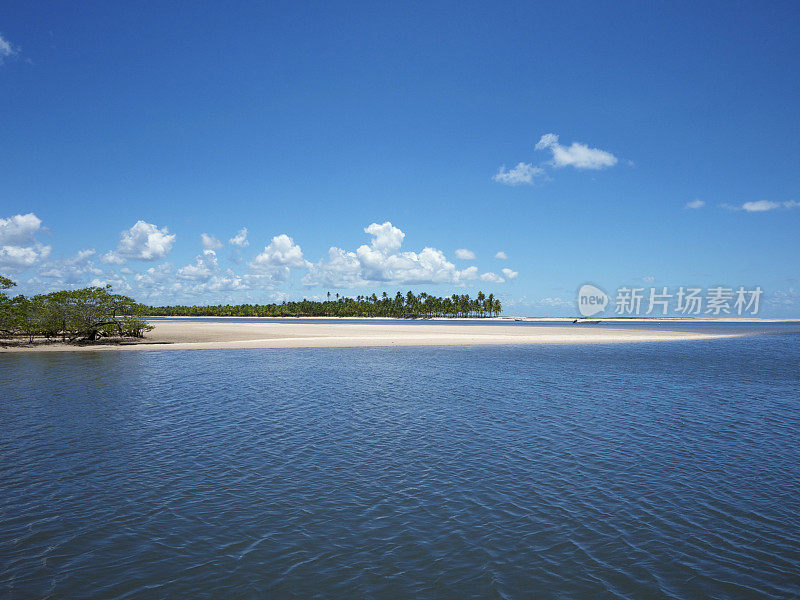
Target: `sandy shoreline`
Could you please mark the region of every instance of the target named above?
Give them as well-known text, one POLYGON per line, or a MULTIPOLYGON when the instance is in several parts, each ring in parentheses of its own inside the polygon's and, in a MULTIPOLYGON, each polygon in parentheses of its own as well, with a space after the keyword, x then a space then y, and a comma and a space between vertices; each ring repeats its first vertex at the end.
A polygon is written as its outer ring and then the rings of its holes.
POLYGON ((737 335, 658 330, 610 329, 576 326, 535 328, 495 325, 412 324, 390 323, 380 324, 301 322, 290 320, 286 323, 252 322, 194 322, 175 319, 154 322, 155 328, 142 343, 127 345, 108 345, 82 346, 55 344, 35 347, 1 348, 0 352, 25 352, 183 350, 259 348, 300 348, 480 345, 599 343, 675 341, 716 339, 733 337, 737 335))
MULTIPOLYGON (((653 323, 670 322, 682 324, 701 323, 800 323, 800 319, 782 318, 734 317, 715 318, 711 317, 667 317, 658 318, 652 317, 637 317, 623 318, 593 317, 587 320, 598 320, 603 323, 617 324, 632 323, 653 323)), ((313 316, 291 317, 252 317, 230 316, 175 316, 165 317, 156 316, 152 317, 142 317, 147 320, 151 318, 169 320, 180 320, 199 319, 206 320, 247 319, 255 322, 263 319, 282 320, 289 322, 308 321, 320 321, 335 322, 340 320, 372 322, 389 321, 398 321, 396 317, 321 317, 313 316)), ((499 317, 468 318, 436 317, 423 319, 419 321, 432 323, 443 322, 466 322, 473 323, 485 321, 496 322, 510 322, 515 321, 552 323, 556 322, 565 323, 572 323, 577 317, 525 317, 501 316, 499 317)))

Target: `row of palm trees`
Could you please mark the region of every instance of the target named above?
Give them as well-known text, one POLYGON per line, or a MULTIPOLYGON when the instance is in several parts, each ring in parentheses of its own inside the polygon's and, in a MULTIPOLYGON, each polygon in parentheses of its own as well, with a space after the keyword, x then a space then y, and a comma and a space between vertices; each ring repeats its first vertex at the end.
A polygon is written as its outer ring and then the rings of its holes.
POLYGON ((168 306, 150 307, 147 312, 154 316, 232 316, 255 317, 297 317, 306 316, 339 317, 377 317, 410 318, 457 317, 462 318, 496 316, 502 311, 501 301, 492 294, 487 295, 480 291, 474 299, 467 294, 439 297, 423 292, 417 295, 410 291, 404 296, 399 290, 393 298, 385 292, 380 295, 346 297, 328 292, 326 301, 317 301, 304 299, 300 301, 285 301, 279 304, 253 304, 198 306, 168 306))

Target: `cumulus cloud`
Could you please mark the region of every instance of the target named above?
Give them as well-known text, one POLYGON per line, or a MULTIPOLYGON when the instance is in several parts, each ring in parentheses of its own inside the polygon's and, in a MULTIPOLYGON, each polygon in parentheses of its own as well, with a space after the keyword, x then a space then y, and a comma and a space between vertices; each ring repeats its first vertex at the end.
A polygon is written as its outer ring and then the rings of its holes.
POLYGON ((741 206, 742 210, 749 212, 761 212, 768 211, 780 208, 781 204, 777 202, 762 200, 758 201, 746 202, 741 206))
POLYGON ((135 274, 133 279, 139 291, 149 296, 153 291, 157 294, 162 294, 170 290, 175 290, 180 288, 180 284, 175 278, 172 265, 169 263, 164 263, 148 268, 143 272, 135 274))
POLYGON ((494 258, 496 259, 503 260, 507 260, 508 258, 507 254, 503 251, 499 251, 495 254, 494 258))
MULTIPOLYGON (((307 269, 303 285, 351 288, 375 284, 445 284, 461 286, 473 281, 501 283, 517 276, 515 272, 505 268, 501 273, 480 273, 476 265, 459 270, 439 249, 427 246, 417 251, 404 250, 403 245, 406 234, 390 222, 372 223, 362 230, 370 237, 368 242, 351 251, 332 246, 326 257, 314 264, 307 261, 299 244, 286 234, 277 235, 251 260, 243 274, 224 267, 218 255, 219 240, 210 234, 200 235, 204 249, 192 261, 179 267, 166 262, 145 268, 136 266, 133 260, 154 261, 165 256, 171 251, 176 236, 164 228, 141 221, 121 233, 117 248, 101 256, 93 249, 86 249, 66 258, 48 259, 49 247, 44 247, 36 241, 36 232, 42 228, 41 221, 33 214, 0 219, 1 267, 7 271, 39 264, 38 269, 27 284, 43 289, 62 289, 66 287, 111 283, 115 289, 145 302, 157 304, 207 301, 211 298, 241 301, 244 295, 250 301, 264 300, 263 291, 275 291, 286 282, 292 269, 307 269), (100 262, 117 267, 106 268, 100 262)), ((475 260, 475 252, 460 247, 455 254, 464 260, 475 260)), ((240 239, 247 239, 243 228, 240 239)))
POLYGON ((405 236, 405 233, 387 221, 381 225, 373 223, 363 230, 374 237, 370 247, 375 250, 381 252, 392 252, 398 250, 401 246, 405 236))
POLYGON ((176 238, 176 234, 169 234, 167 227, 160 228, 156 225, 139 220, 130 229, 122 231, 120 235, 120 241, 116 249, 105 254, 101 258, 101 262, 108 264, 122 264, 130 259, 149 261, 162 259, 170 252, 176 238))
POLYGON ((100 257, 100 261, 105 264, 112 265, 122 265, 126 263, 126 259, 119 255, 113 251, 109 251, 101 256, 100 257))
POLYGON ((511 186, 526 185, 532 185, 536 177, 544 174, 544 169, 525 162, 520 162, 508 171, 504 165, 499 168, 497 173, 491 178, 496 182, 511 186))
POLYGON ((218 267, 217 257, 215 251, 211 249, 205 249, 201 255, 196 256, 194 262, 178 269, 177 276, 182 279, 197 281, 206 281, 212 277, 217 271, 218 267))
POLYGON ((483 281, 493 283, 502 283, 505 281, 502 277, 497 274, 493 272, 486 272, 481 275, 480 278, 483 281))
POLYGON ((6 270, 12 272, 16 272, 24 270, 35 265, 45 259, 49 255, 51 248, 48 246, 40 246, 31 247, 9 246, 0 246, 0 265, 6 270))
POLYGON ((361 264, 356 253, 346 251, 336 247, 329 247, 327 260, 322 260, 312 266, 304 279, 304 283, 308 285, 320 285, 344 288, 356 287, 367 283, 362 274, 361 264))
POLYGON ((228 243, 232 245, 241 247, 245 247, 249 245, 249 241, 247 240, 248 228, 244 227, 238 231, 235 236, 229 239, 228 243))
POLYGON ((33 212, 23 215, 19 214, 6 218, 0 218, 0 267, 10 272, 18 272, 33 266, 47 258, 52 248, 37 242, 35 235, 41 228, 41 221, 33 212))
POLYGON ((693 201, 691 201, 686 203, 685 208, 690 209, 699 209, 704 207, 706 203, 702 200, 697 199, 693 201))
POLYGON ((746 202, 741 205, 722 204, 721 207, 731 210, 741 210, 747 212, 765 212, 780 209, 791 209, 800 207, 800 202, 794 201, 779 202, 764 200, 760 200, 758 201, 754 201, 746 202))
MULTIPOLYGON (((71 256, 51 258, 43 262, 38 269, 38 275, 28 280, 28 284, 36 289, 36 293, 43 293, 58 290, 91 286, 104 286, 110 283, 117 292, 128 293, 130 288, 124 274, 118 273, 112 270, 105 270, 95 263, 96 253, 95 249, 83 249, 71 256)), ((132 272, 123 268, 121 272, 132 272)))
POLYGON ((547 169, 569 167, 582 170, 598 170, 611 167, 617 164, 619 159, 610 152, 596 148, 592 148, 585 144, 578 142, 573 142, 570 146, 565 146, 559 143, 559 136, 553 133, 548 133, 541 136, 534 147, 534 151, 550 151, 552 158, 538 166, 531 163, 521 162, 508 171, 504 164, 493 177, 494 181, 507 185, 533 185, 535 178, 547 176, 547 169))
POLYGON ((0 244, 5 245, 13 245, 17 246, 28 245, 35 243, 35 235, 40 229, 41 225, 41 221, 34 213, 29 213, 24 215, 19 214, 5 219, 0 217, 0 244))
POLYGON ((90 276, 97 277, 103 275, 102 269, 96 267, 92 259, 96 253, 94 249, 86 249, 80 251, 73 256, 61 259, 54 260, 44 263, 39 270, 40 276, 68 284, 76 284, 84 281, 90 276))
POLYGON ((502 272, 504 276, 507 280, 511 280, 517 278, 518 274, 518 272, 508 268, 504 268, 503 267, 502 272))
POLYGON ((265 270, 276 268, 302 267, 306 266, 302 251, 299 245, 295 244, 293 239, 286 234, 282 234, 277 236, 273 237, 269 245, 251 261, 250 266, 256 269, 265 270))
POLYGON ((400 250, 405 234, 388 221, 382 224, 372 223, 363 230, 374 238, 354 251, 347 251, 337 247, 330 247, 327 258, 311 266, 303 282, 307 285, 322 285, 332 287, 354 287, 371 283, 411 284, 442 283, 460 284, 478 278, 478 268, 473 266, 460 270, 447 260, 443 251, 428 246, 417 252, 400 250))
POLYGON ((542 136, 535 146, 535 150, 542 150, 549 149, 552 153, 552 165, 559 168, 570 166, 577 169, 588 169, 597 170, 614 166, 619 160, 611 153, 597 148, 593 148, 578 142, 574 142, 569 146, 564 146, 559 143, 559 135, 550 133, 542 136))
POLYGON ((493 283, 503 283, 509 280, 514 279, 518 276, 518 272, 512 270, 508 268, 502 268, 502 275, 493 272, 489 272, 483 273, 480 277, 481 280, 486 282, 493 283))
POLYGON ((213 250, 217 250, 223 247, 222 242, 212 235, 203 233, 201 235, 201 244, 204 249, 213 250))
POLYGON ((5 59, 13 56, 17 54, 18 50, 0 34, 0 65, 2 65, 5 59))
POLYGON ((235 294, 254 290, 270 290, 281 281, 268 273, 256 273, 236 274, 231 269, 220 270, 215 252, 207 249, 191 264, 174 271, 172 264, 165 263, 149 268, 142 272, 134 275, 130 286, 133 296, 147 302, 159 303, 172 302, 197 302, 197 298, 207 298, 210 294, 218 298, 220 293, 225 295, 229 301, 241 302, 241 298, 235 294))

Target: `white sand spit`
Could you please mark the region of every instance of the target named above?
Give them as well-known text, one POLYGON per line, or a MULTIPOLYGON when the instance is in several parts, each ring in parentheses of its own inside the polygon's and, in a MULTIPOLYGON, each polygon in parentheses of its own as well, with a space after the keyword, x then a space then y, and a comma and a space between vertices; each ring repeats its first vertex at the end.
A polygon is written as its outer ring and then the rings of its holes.
POLYGON ((228 349, 249 348, 293 348, 486 345, 597 343, 643 342, 698 340, 737 337, 729 334, 700 333, 679 331, 606 328, 588 325, 577 325, 530 327, 507 325, 483 325, 368 323, 303 322, 291 321, 285 323, 263 322, 198 322, 175 319, 154 322, 155 328, 142 343, 127 345, 104 345, 82 346, 55 344, 35 347, 7 348, 2 350, 14 352, 47 351, 98 351, 228 349))

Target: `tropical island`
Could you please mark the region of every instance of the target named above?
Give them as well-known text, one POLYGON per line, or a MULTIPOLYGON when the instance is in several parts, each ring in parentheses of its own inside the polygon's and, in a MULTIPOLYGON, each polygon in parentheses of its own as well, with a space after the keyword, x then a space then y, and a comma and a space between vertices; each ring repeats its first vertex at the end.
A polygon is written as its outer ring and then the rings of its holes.
POLYGON ((479 318, 494 317, 502 311, 501 303, 493 294, 485 295, 480 291, 475 299, 466 294, 439 297, 424 293, 416 295, 409 291, 405 296, 399 292, 392 298, 386 292, 353 298, 328 294, 325 301, 304 300, 267 304, 188 306, 181 305, 153 307, 140 303, 127 296, 113 293, 110 285, 103 287, 94 286, 73 290, 63 290, 29 297, 22 295, 11 297, 5 291, 17 285, 10 279, 0 276, 0 338, 5 345, 62 343, 83 344, 134 343, 155 327, 146 321, 147 316, 172 317, 339 317, 415 319, 420 318, 479 318))
POLYGON ((128 350, 181 350, 271 348, 490 345, 568 343, 640 342, 718 338, 730 335, 651 330, 578 328, 571 326, 525 327, 515 323, 499 323, 494 319, 501 309, 501 303, 491 295, 478 294, 474 300, 465 294, 442 298, 423 293, 389 296, 328 297, 325 301, 307 300, 258 305, 176 306, 150 307, 126 296, 112 293, 111 286, 58 291, 29 297, 22 295, 10 297, 3 291, 15 286, 13 281, 3 277, 0 281, 0 351, 128 350), (257 317, 242 322, 227 317, 257 317), (357 321, 340 320, 337 316, 361 319, 357 321), (211 317, 193 320, 185 317, 211 317), (404 324, 390 319, 408 320, 404 324))
POLYGON ((418 296, 409 290, 405 296, 399 290, 393 298, 384 291, 380 297, 374 293, 370 296, 343 297, 338 294, 332 295, 329 291, 325 301, 304 300, 267 304, 216 305, 206 306, 164 306, 148 308, 148 314, 154 316, 200 316, 277 317, 376 317, 406 319, 427 318, 481 318, 498 316, 502 310, 501 302, 491 293, 487 296, 481 290, 473 300, 468 294, 439 297, 422 292, 418 296))

